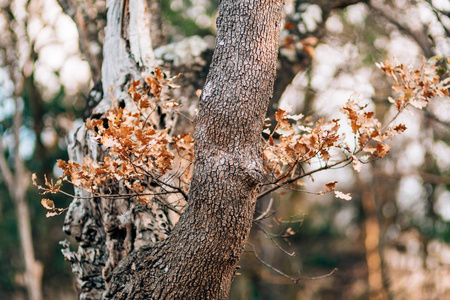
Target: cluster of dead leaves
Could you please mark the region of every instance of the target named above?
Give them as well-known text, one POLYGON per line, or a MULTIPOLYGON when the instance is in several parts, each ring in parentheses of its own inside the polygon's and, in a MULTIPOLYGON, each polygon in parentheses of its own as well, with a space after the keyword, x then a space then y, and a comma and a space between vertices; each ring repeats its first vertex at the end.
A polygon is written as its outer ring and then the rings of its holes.
MULTIPOLYGON (((63 182, 68 182, 97 196, 104 196, 108 186, 123 184, 135 198, 147 202, 152 200, 156 189, 160 189, 158 194, 180 193, 184 195, 188 188, 192 172, 193 150, 193 139, 191 134, 187 133, 175 137, 171 135, 172 127, 159 128, 159 117, 161 113, 173 113, 178 103, 164 96, 164 87, 175 87, 172 83, 173 78, 169 78, 157 68, 153 76, 146 78, 144 83, 133 81, 128 91, 134 106, 121 108, 113 99, 114 104, 103 120, 87 120, 86 127, 90 132, 91 137, 107 151, 107 155, 101 162, 95 162, 86 157, 83 163, 58 160, 57 164, 64 172, 55 185, 45 178, 45 186, 37 185, 33 174, 33 183, 44 193, 59 193, 63 182), (169 179, 176 179, 177 186, 168 183, 169 179), (150 187, 150 183, 156 183, 156 187, 150 187)), ((440 80, 435 66, 424 62, 419 69, 415 70, 396 62, 393 64, 387 61, 377 65, 385 74, 394 79, 393 89, 399 96, 395 99, 389 98, 397 110, 397 115, 384 126, 375 118, 374 112, 368 111, 366 107, 351 99, 341 109, 350 125, 356 142, 352 148, 345 141, 345 134, 340 132, 340 120, 336 119, 326 122, 321 118, 314 123, 300 115, 293 115, 280 108, 275 114, 276 127, 272 130, 268 128, 263 131, 265 138, 263 144, 264 171, 267 179, 266 186, 271 186, 269 192, 278 188, 298 184, 300 179, 313 173, 334 167, 340 167, 352 162, 355 170, 359 172, 363 163, 384 157, 390 150, 390 146, 385 142, 406 129, 404 124, 392 125, 398 115, 410 106, 421 109, 434 97, 448 96, 449 80, 440 80), (320 163, 320 167, 307 172, 302 168, 306 164, 310 164, 314 160, 320 163)), ((335 190, 337 180, 326 184, 326 192, 335 192, 336 196, 347 200, 351 199, 350 195, 335 190)), ((65 210, 56 208, 51 200, 43 198, 42 203, 52 216, 65 210)))
MULTIPOLYGON (((393 119, 383 126, 375 117, 374 111, 367 111, 367 105, 360 105, 358 100, 349 99, 341 109, 350 125, 355 142, 355 146, 351 147, 344 141, 346 135, 339 132, 340 126, 340 119, 334 119, 325 123, 321 118, 315 124, 303 119, 303 115, 291 115, 280 108, 275 115, 276 126, 272 132, 267 128, 263 132, 268 135, 263 144, 263 152, 266 174, 270 174, 267 184, 280 186, 298 184, 297 180, 302 178, 306 175, 329 168, 343 166, 352 161, 354 169, 360 173, 363 163, 386 156, 390 152, 390 147, 386 142, 406 130, 406 126, 402 124, 392 125, 399 114, 410 106, 420 109, 424 108, 433 97, 439 97, 448 96, 448 83, 450 79, 440 80, 435 66, 424 61, 419 69, 413 69, 397 62, 393 64, 388 61, 377 65, 384 74, 394 79, 393 89, 399 96, 395 99, 389 98, 390 102, 394 104, 397 112, 393 119), (321 167, 306 173, 301 166, 305 163, 310 164, 313 159, 319 162, 321 167), (278 135, 278 142, 274 140, 274 134, 278 135), (334 162, 329 160, 334 157, 334 162)), ((336 180, 326 185, 326 192, 334 191, 337 197, 348 200, 352 197, 335 190, 336 180)))
MULTIPOLYGON (((316 159, 323 163, 325 168, 333 155, 334 150, 339 149, 347 149, 343 143, 345 135, 339 133, 340 126, 339 119, 334 119, 325 123, 322 118, 313 124, 307 119, 303 120, 303 115, 292 115, 279 108, 275 114, 276 126, 272 132, 267 128, 263 132, 269 135, 263 144, 264 171, 269 179, 268 185, 275 184, 279 186, 290 185, 299 185, 299 180, 305 172, 303 168, 302 164, 311 164, 312 160, 316 159), (276 143, 273 137, 277 133, 278 139, 276 143)), ((337 180, 326 184, 326 192, 334 191, 337 197, 350 200, 350 196, 335 190, 337 180)))
POLYGON ((315 157, 319 157, 326 163, 331 157, 329 150, 333 147, 340 147, 341 138, 338 133, 340 127, 338 120, 334 119, 328 122, 324 123, 323 119, 319 119, 314 126, 307 120, 303 122, 303 115, 289 115, 286 110, 279 109, 275 114, 275 118, 277 122, 275 129, 271 133, 269 129, 265 129, 263 132, 269 135, 263 146, 263 156, 265 164, 265 172, 276 176, 280 176, 288 169, 293 169, 293 165, 304 163, 310 163, 311 159, 315 157), (278 142, 275 143, 274 134, 278 134, 278 142))
POLYGON ((391 62, 387 61, 377 64, 384 74, 394 79, 393 89, 398 95, 398 97, 394 99, 389 96, 389 101, 395 105, 396 109, 400 112, 405 109, 410 105, 419 109, 425 108, 428 104, 429 100, 435 97, 440 97, 449 96, 448 85, 450 78, 442 80, 438 74, 437 66, 433 63, 428 63, 425 59, 419 69, 413 69, 396 61, 392 64, 391 62))
MULTIPOLYGON (((168 194, 178 189, 186 190, 190 179, 193 156, 193 137, 189 134, 184 134, 177 136, 171 136, 171 127, 159 128, 158 111, 167 114, 172 113, 179 104, 169 99, 164 99, 163 90, 165 86, 175 87, 171 82, 175 77, 167 79, 167 76, 157 69, 154 76, 146 78, 144 85, 139 81, 133 81, 130 85, 128 92, 134 105, 121 108, 113 98, 113 104, 104 119, 87 120, 86 124, 90 137, 103 147, 107 154, 101 162, 95 162, 86 156, 83 163, 69 161, 57 160, 57 166, 63 170, 63 176, 59 177, 59 182, 68 182, 95 195, 105 196, 108 186, 113 186, 119 183, 125 185, 131 195, 147 195, 138 199, 152 200, 152 193, 149 189, 150 182, 160 186, 166 184, 165 190, 168 194), (176 188, 167 183, 165 175, 184 159, 189 161, 182 171, 178 170, 175 171, 183 180, 179 180, 176 188)), ((61 185, 57 187, 51 186, 37 187, 45 193, 57 193, 61 185)))
MULTIPOLYGON (((37 177, 36 174, 32 174, 32 182, 38 189, 42 191, 41 194, 44 195, 50 193, 56 193, 60 192, 60 189, 62 185, 62 180, 58 180, 55 184, 52 179, 49 181, 45 175, 44 177, 45 181, 44 186, 42 186, 38 185, 36 181, 37 177)), ((40 201, 44 208, 48 210, 46 217, 49 217, 59 215, 66 210, 68 209, 66 208, 57 208, 52 200, 51 200, 47 198, 44 198, 40 201)))

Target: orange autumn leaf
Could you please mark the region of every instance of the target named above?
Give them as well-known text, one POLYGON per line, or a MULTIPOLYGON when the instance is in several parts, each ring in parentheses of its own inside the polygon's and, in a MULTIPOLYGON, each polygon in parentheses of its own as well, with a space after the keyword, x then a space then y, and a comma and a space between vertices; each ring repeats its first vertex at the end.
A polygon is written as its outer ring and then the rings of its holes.
POLYGON ((401 124, 394 126, 392 129, 398 133, 404 132, 407 128, 404 124, 401 124))
POLYGON ((332 191, 334 190, 336 185, 339 182, 337 181, 333 181, 331 182, 330 182, 326 184, 325 183, 326 189, 327 193, 328 191, 332 191))
POLYGON ((390 151, 390 146, 386 144, 383 144, 379 143, 376 145, 377 153, 378 157, 382 158, 383 157, 390 151))

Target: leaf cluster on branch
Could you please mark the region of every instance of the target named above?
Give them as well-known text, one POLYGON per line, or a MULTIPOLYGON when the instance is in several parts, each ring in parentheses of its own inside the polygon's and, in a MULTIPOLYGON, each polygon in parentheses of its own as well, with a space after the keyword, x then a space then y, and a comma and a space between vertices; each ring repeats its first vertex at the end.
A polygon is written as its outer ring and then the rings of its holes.
MULTIPOLYGON (((128 92, 134 105, 122 107, 113 99, 113 106, 102 120, 87 120, 86 125, 92 139, 107 150, 108 156, 97 163, 86 157, 83 164, 69 161, 58 160, 57 164, 64 172, 55 185, 52 181, 45 180, 45 186, 38 186, 33 175, 33 182, 43 194, 66 193, 60 190, 65 181, 98 197, 129 198, 134 197, 143 204, 155 200, 167 206, 177 213, 181 213, 186 202, 192 170, 194 140, 190 133, 172 136, 173 126, 160 127, 158 117, 161 113, 175 114, 180 104, 167 96, 165 89, 175 88, 173 81, 177 76, 170 78, 157 68, 152 76, 146 78, 145 82, 133 81, 130 85, 128 92), (113 187, 119 184, 126 186, 129 194, 116 194, 113 187), (175 202, 166 200, 171 193, 182 197, 175 202)), ((390 151, 390 147, 386 142, 406 130, 405 124, 393 124, 398 115, 411 106, 420 109, 424 108, 433 97, 450 96, 448 91, 450 79, 441 80, 435 65, 424 61, 419 69, 413 69, 398 62, 386 62, 377 65, 385 75, 394 78, 393 89, 397 96, 388 100, 395 105, 396 112, 395 116, 383 126, 375 117, 374 112, 370 111, 356 99, 349 99, 341 109, 351 127, 354 143, 352 147, 346 142, 346 134, 341 132, 341 119, 333 119, 327 122, 321 119, 314 123, 300 115, 293 115, 279 108, 275 115, 276 127, 271 131, 268 127, 263 131, 262 142, 265 177, 259 198, 281 188, 295 189, 301 179, 327 169, 346 166, 351 163, 356 171, 361 171, 362 164, 384 157, 390 151), (319 167, 304 170, 306 165, 311 166, 313 161, 319 163, 319 167)), ((347 200, 351 199, 350 195, 335 190, 337 180, 326 184, 326 192, 334 192, 337 197, 347 200)), ((62 213, 64 209, 56 208, 51 200, 45 198, 41 204, 50 211, 48 216, 62 213)))
MULTIPOLYGON (((390 147, 386 142, 406 130, 406 126, 402 124, 393 125, 400 113, 412 106, 419 109, 424 108, 432 98, 448 96, 449 79, 441 80, 433 63, 423 62, 419 69, 413 69, 398 62, 387 62, 377 64, 384 74, 394 79, 393 89, 398 95, 395 99, 389 98, 390 102, 394 104, 396 112, 393 118, 383 126, 380 121, 375 118, 375 112, 367 110, 367 105, 362 105, 358 99, 349 99, 341 109, 351 127, 351 134, 355 142, 352 147, 347 143, 345 134, 340 132, 340 119, 334 119, 325 123, 321 118, 313 125, 307 118, 303 120, 303 115, 290 115, 286 111, 279 109, 275 116, 277 124, 272 133, 268 128, 263 131, 269 136, 264 143, 263 150, 265 165, 266 179, 260 197, 264 196, 280 188, 291 188, 303 178, 326 169, 341 167, 351 163, 356 171, 360 172, 363 164, 384 157, 390 152, 390 147), (313 161, 319 163, 320 167, 307 171, 301 166, 305 163, 309 164, 313 161), (279 135, 279 143, 275 142, 273 137, 275 133, 279 135)), ((326 185, 326 192, 334 191, 337 197, 350 200, 350 195, 334 190, 337 180, 326 185)))

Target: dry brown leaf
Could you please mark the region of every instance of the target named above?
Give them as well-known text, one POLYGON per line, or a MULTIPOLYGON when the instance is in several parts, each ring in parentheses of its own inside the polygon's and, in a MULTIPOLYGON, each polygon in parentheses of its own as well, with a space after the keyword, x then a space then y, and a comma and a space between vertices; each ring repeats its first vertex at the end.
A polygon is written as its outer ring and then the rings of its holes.
POLYGON ((51 210, 55 209, 55 206, 53 201, 49 199, 45 198, 41 200, 41 205, 42 203, 43 207, 49 210, 51 210))
POLYGON ((383 157, 390 151, 390 146, 386 144, 383 144, 379 143, 376 145, 377 153, 378 157, 382 158, 383 157))
POLYGON ((337 181, 334 181, 330 182, 326 184, 325 183, 326 189, 327 192, 332 191, 334 190, 336 185, 339 182, 337 181))

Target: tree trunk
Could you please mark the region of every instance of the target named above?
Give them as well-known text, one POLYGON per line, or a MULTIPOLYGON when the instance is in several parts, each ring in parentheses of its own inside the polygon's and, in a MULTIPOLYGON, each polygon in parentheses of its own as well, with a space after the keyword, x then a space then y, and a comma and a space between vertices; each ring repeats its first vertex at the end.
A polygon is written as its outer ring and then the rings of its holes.
MULTIPOLYGON (((71 261, 78 276, 81 289, 80 299, 98 299, 106 288, 105 299, 227 299, 238 261, 251 228, 256 198, 262 176, 261 132, 275 77, 281 16, 283 0, 229 0, 221 2, 217 24, 218 29, 214 56, 200 102, 195 131, 195 163, 187 208, 168 238, 171 222, 164 210, 157 207, 137 211, 135 204, 129 200, 91 199, 78 198, 71 205, 65 221, 65 231, 81 242, 76 254, 64 249, 65 257, 71 261), (129 220, 124 222, 125 214, 129 220)), ((105 29, 104 60, 102 70, 104 92, 111 87, 116 99, 126 102, 129 82, 142 78, 153 66, 153 56, 148 31, 148 10, 137 9, 145 0, 108 1, 108 23, 105 29)), ((80 161, 86 156, 99 160, 105 154, 90 141, 88 133, 81 127, 70 149, 71 160, 80 161)), ((110 105, 109 92, 93 113, 98 115, 103 114, 110 105)))
POLYGON ((31 300, 42 300, 42 288, 43 264, 35 259, 33 245, 30 216, 28 206, 25 195, 26 188, 21 191, 16 191, 15 199, 17 220, 18 220, 18 227, 20 235, 20 239, 25 263, 25 281, 29 298, 31 300))
MULTIPOLYGON (((43 264, 35 259, 29 209, 26 197, 26 192, 29 186, 30 180, 30 176, 25 168, 24 162, 20 156, 19 150, 20 144, 20 129, 22 125, 22 112, 23 108, 19 99, 19 95, 23 92, 21 84, 16 84, 14 96, 16 108, 13 124, 14 146, 14 173, 9 167, 4 155, 3 142, 3 138, 0 134, 0 170, 10 195, 15 207, 16 213, 17 224, 22 252, 24 261, 24 273, 26 289, 30 300, 43 300, 42 293, 43 264)), ((24 82, 19 79, 16 83, 24 82)))
POLYGON ((221 1, 217 24, 218 29, 215 50, 210 71, 201 97, 195 131, 195 155, 194 172, 189 195, 189 202, 185 212, 169 237, 161 243, 144 247, 128 256, 114 271, 110 282, 111 286, 105 297, 117 299, 227 299, 235 269, 251 227, 257 193, 262 176, 261 134, 266 110, 272 93, 275 74, 282 5, 282 1, 270 0, 262 1, 250 0, 246 1, 221 1))
POLYGON ((30 180, 30 175, 26 170, 23 161, 20 156, 19 150, 20 144, 20 127, 22 124, 22 105, 20 105, 19 96, 15 95, 16 110, 14 118, 14 141, 15 145, 14 182, 7 183, 12 198, 16 207, 16 214, 21 244, 25 264, 25 282, 27 289, 29 300, 43 300, 42 288, 43 264, 35 259, 29 209, 26 197, 26 192, 29 186, 30 180))

